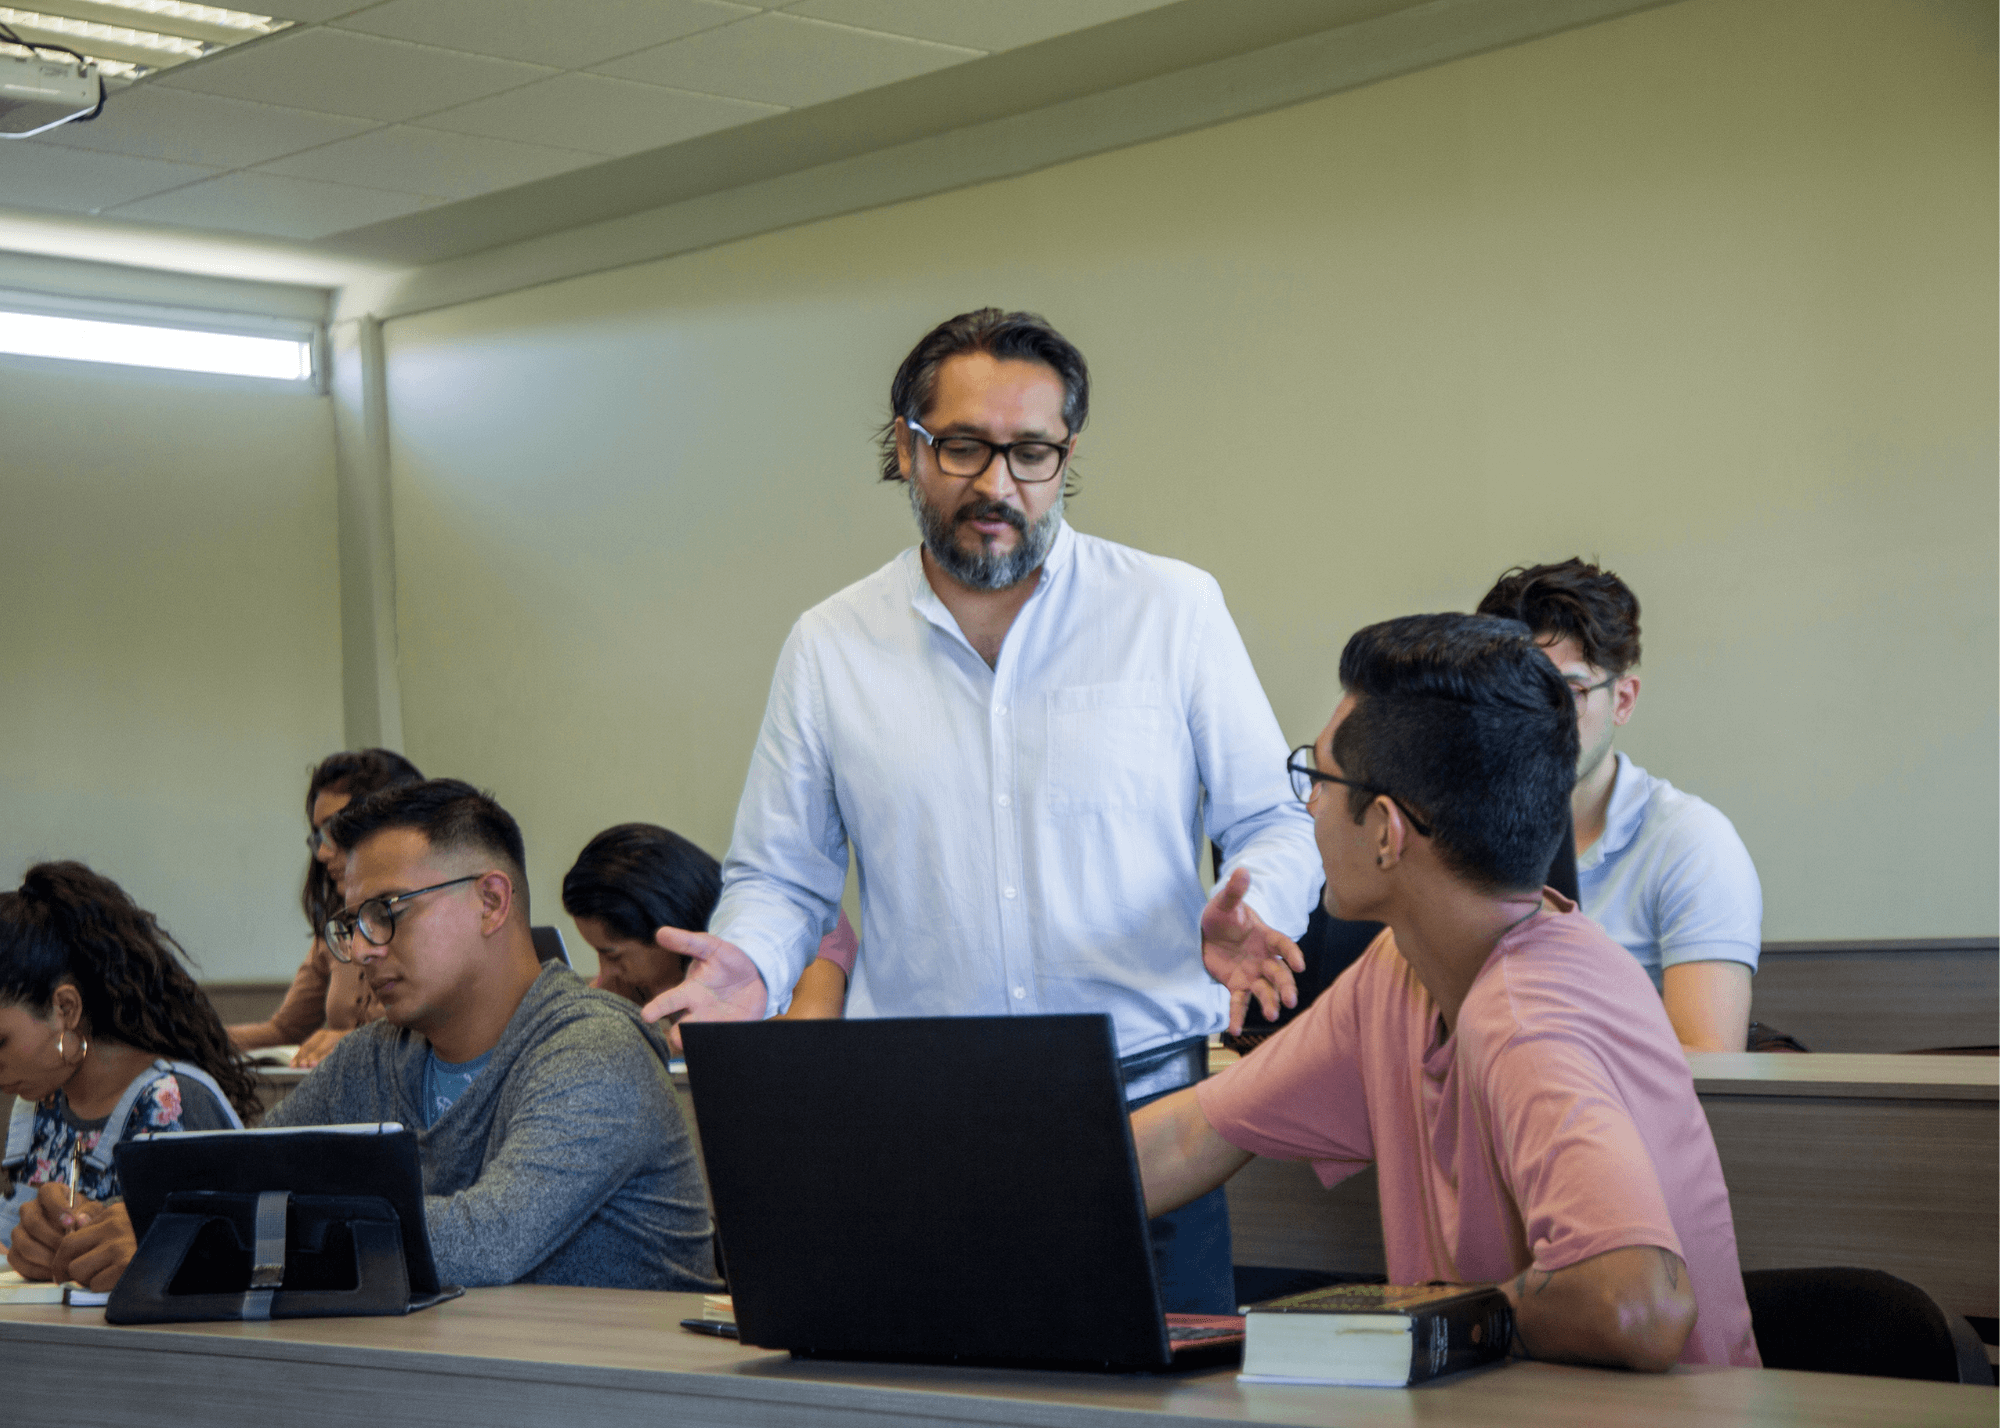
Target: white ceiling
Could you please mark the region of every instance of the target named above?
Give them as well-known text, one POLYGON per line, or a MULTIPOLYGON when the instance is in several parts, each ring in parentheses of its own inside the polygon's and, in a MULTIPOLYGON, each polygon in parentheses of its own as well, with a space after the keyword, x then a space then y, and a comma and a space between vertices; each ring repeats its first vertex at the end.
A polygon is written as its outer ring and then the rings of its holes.
POLYGON ((99 120, 0 145, 0 205, 17 212, 100 216, 174 228, 311 241, 600 164, 1155 9, 1169 0, 798 0, 778 5, 706 0, 283 0, 276 10, 296 27, 113 91, 99 120))

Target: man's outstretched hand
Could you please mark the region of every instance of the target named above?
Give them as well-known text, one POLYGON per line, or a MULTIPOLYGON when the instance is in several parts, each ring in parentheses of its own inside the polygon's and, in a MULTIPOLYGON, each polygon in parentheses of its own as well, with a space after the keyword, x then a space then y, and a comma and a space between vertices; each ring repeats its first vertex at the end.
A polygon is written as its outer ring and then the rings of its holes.
POLYGON ((767 989, 755 964, 736 945, 705 933, 661 926, 656 932, 655 943, 666 951, 693 958, 683 981, 646 1004, 641 1014, 647 1022, 668 1021, 667 1039, 676 1053, 683 1050, 678 1024, 683 1020, 712 1021, 763 1019, 768 1003, 767 989))
POLYGON ((1229 1032, 1240 1033, 1250 997, 1255 996, 1267 1020, 1277 1020, 1280 1002, 1289 1008, 1297 1002, 1294 973, 1304 971, 1304 959, 1294 941, 1268 927, 1243 900, 1252 883, 1248 869, 1238 868, 1208 902, 1201 917, 1202 959, 1209 974, 1230 991, 1229 1032))

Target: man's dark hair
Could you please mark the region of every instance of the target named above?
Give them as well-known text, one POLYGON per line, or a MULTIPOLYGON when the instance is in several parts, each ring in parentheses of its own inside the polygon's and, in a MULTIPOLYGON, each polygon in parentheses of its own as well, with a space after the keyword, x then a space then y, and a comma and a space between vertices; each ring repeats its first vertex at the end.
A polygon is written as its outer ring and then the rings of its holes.
POLYGON ((372 834, 405 827, 422 832, 433 851, 477 851, 501 863, 515 885, 515 897, 525 920, 529 911, 524 842, 516 820, 489 795, 457 779, 437 779, 385 788, 343 809, 326 826, 338 845, 351 851, 372 834))
MULTIPOLYGON (((318 794, 328 791, 348 794, 353 803, 382 788, 421 781, 423 776, 413 763, 396 752, 380 748, 336 752, 323 759, 312 771, 304 805, 309 825, 318 794)), ((340 896, 325 868, 316 858, 309 857, 300 897, 302 910, 315 934, 340 907, 340 896)))
POLYGON ((704 930, 721 892, 720 865, 714 857, 682 836, 656 825, 634 822, 608 828, 589 840, 562 882, 563 907, 571 916, 599 919, 618 937, 651 943, 658 928, 668 926, 695 931, 704 930))
POLYGON ((1479 603, 1478 613, 1515 619, 1527 625, 1537 638, 1574 638, 1588 664, 1611 675, 1622 675, 1640 662, 1640 605, 1635 595, 1616 574, 1575 557, 1558 563, 1516 568, 1507 571, 1479 603))
POLYGON ((878 433, 884 482, 900 479, 894 435, 895 418, 919 423, 934 400, 939 370, 948 359, 968 352, 983 352, 995 358, 1034 361, 1051 368, 1063 382, 1065 393, 1063 415, 1070 437, 1080 432, 1088 419, 1089 371, 1081 352, 1039 314, 988 307, 954 316, 928 332, 903 360, 892 381, 888 420, 878 433))
MULTIPOLYGON (((1364 628, 1350 639, 1340 660, 1340 684, 1358 699, 1335 733, 1332 753, 1346 775, 1393 796, 1432 827, 1432 842, 1447 867, 1484 890, 1505 891, 1540 887, 1565 830, 1579 747, 1573 694, 1521 622, 1480 615, 1432 614, 1403 617, 1364 628)), ((1358 823, 1376 795, 1351 788, 1348 808, 1358 823)))

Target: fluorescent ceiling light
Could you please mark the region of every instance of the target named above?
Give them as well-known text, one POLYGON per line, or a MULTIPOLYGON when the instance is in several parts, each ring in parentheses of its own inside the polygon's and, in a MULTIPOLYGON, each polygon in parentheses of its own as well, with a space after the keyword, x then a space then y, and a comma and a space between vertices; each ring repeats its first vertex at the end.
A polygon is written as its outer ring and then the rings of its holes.
POLYGON ((296 338, 274 338, 0 311, 0 353, 303 382, 313 377, 312 342, 296 338))
POLYGON ((27 42, 63 46, 84 54, 107 79, 134 80, 290 27, 293 22, 264 15, 174 0, 38 0, 32 7, 0 5, 0 21, 27 42))

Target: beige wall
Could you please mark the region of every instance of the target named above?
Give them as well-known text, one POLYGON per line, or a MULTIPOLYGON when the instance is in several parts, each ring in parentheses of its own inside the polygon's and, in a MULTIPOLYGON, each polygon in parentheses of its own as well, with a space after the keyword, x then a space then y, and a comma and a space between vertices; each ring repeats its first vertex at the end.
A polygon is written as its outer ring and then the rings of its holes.
POLYGON ((1335 702, 1335 657, 1353 628, 1399 612, 1469 607, 1503 566, 1583 552, 1624 573, 1646 604, 1645 698, 1623 744, 1639 761, 1728 811, 1759 862, 1771 938, 1993 933, 1996 899, 1995 87, 1991 5, 1817 0, 1691 0, 1291 109, 1010 180, 388 324, 387 342, 405 729, 421 765, 489 784, 524 820, 541 918, 553 919, 559 876, 588 834, 618 819, 654 818, 722 851, 778 646, 798 611, 875 568, 912 539, 902 494, 874 485, 869 439, 894 362, 932 320, 986 302, 1043 310, 1081 344, 1098 377, 1075 525, 1208 567, 1222 582, 1286 731, 1307 738, 1335 702))
POLYGON ((245 381, 0 357, 0 885, 13 888, 26 865, 43 858, 78 858, 117 880, 183 942, 206 979, 288 977, 306 948, 296 894, 304 863, 302 799, 309 764, 341 742, 341 702, 331 413, 326 397, 245 381))

